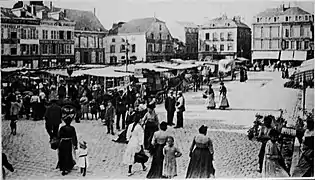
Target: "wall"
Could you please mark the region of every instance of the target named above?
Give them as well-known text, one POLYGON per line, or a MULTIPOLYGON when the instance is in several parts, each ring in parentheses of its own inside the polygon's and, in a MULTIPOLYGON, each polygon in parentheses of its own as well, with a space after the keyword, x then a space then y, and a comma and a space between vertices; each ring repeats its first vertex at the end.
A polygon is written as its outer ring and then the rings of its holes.
POLYGON ((126 53, 125 51, 121 52, 121 45, 125 45, 126 48, 126 43, 125 39, 127 39, 129 43, 129 51, 128 55, 129 61, 132 56, 134 56, 139 60, 143 61, 144 63, 146 60, 146 42, 145 35, 143 34, 135 34, 133 35, 122 35, 108 36, 104 38, 105 50, 105 60, 106 64, 109 64, 110 62, 111 57, 117 57, 117 63, 119 63, 122 61, 126 60, 126 53), (111 45, 115 45, 115 52, 111 54, 110 49, 111 45), (135 45, 135 52, 132 52, 132 45, 135 45), (113 39, 115 39, 115 42, 112 42, 113 39), (124 58, 121 57, 124 56, 124 58))

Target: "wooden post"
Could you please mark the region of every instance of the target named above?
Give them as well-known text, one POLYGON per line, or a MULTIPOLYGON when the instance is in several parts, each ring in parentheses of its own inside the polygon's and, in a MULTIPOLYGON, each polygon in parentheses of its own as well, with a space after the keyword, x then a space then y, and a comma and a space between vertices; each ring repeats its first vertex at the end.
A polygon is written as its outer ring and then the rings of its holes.
POLYGON ((306 95, 306 75, 304 71, 303 76, 303 117, 305 114, 305 105, 306 101, 305 103, 306 95))

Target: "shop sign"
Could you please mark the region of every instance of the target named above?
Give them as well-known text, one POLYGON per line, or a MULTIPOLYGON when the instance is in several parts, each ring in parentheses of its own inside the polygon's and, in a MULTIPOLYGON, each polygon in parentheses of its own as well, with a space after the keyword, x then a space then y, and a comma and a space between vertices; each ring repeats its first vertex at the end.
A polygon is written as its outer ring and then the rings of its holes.
POLYGON ((27 24, 36 25, 40 25, 40 21, 38 20, 22 19, 8 19, 2 18, 1 21, 1 23, 5 23, 16 24, 27 24))

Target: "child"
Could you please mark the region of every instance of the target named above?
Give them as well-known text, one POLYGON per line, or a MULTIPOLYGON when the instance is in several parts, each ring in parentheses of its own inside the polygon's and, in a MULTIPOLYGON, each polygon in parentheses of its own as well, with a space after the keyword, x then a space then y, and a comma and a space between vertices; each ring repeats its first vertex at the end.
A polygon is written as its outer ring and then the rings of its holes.
POLYGON ((100 117, 102 122, 105 123, 105 109, 106 105, 105 101, 103 101, 100 106, 99 108, 100 110, 100 117))
POLYGON ((98 107, 96 102, 95 99, 92 99, 92 101, 90 103, 91 112, 92 116, 92 121, 94 116, 95 116, 96 121, 97 119, 97 117, 98 107))
POLYGON ((174 147, 174 138, 172 137, 168 137, 167 140, 167 145, 163 148, 164 162, 163 172, 163 176, 170 179, 176 176, 177 176, 177 171, 176 158, 181 156, 182 154, 178 149, 177 147, 174 147))
POLYGON ((12 99, 10 111, 10 117, 11 121, 10 126, 11 130, 11 134, 16 135, 16 131, 17 125, 16 125, 18 118, 19 113, 21 108, 21 103, 18 102, 15 96, 12 99))
POLYGON ((87 175, 86 174, 86 170, 89 164, 88 162, 88 158, 87 156, 88 152, 87 147, 87 143, 84 141, 83 141, 79 143, 78 156, 78 162, 77 166, 80 167, 80 171, 83 176, 87 175))

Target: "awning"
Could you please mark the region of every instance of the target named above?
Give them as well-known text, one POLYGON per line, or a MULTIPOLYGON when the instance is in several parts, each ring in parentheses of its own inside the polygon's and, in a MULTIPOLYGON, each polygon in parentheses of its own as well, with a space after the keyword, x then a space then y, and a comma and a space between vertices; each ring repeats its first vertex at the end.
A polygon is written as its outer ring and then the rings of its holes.
POLYGON ((250 60, 242 57, 238 57, 234 60, 236 60, 236 62, 245 62, 250 60))
POLYGON ((20 67, 7 67, 9 68, 5 68, 1 69, 1 71, 6 72, 11 72, 23 70, 27 70, 30 68, 20 67))
POLYGON ((254 51, 252 55, 252 59, 273 59, 278 60, 279 58, 279 51, 254 51))
POLYGON ((300 67, 299 66, 297 74, 303 73, 309 71, 314 71, 314 59, 310 59, 312 60, 308 60, 302 63, 300 67))
POLYGON ((307 60, 303 62, 302 61, 301 68, 302 66, 306 66, 310 65, 314 66, 314 59, 309 59, 311 60, 307 60))
MULTIPOLYGON (((158 72, 165 72, 170 70, 166 68, 159 68, 156 63, 137 63, 139 64, 134 64, 128 65, 127 70, 130 72, 135 72, 135 69, 147 69, 153 71, 151 70, 158 72)), ((124 71, 126 70, 126 66, 124 64, 123 66, 115 67, 114 70, 119 71, 124 71)))
POLYGON ((307 51, 296 51, 294 52, 294 56, 293 60, 296 61, 305 61, 307 56, 307 51))
MULTIPOLYGON (((57 70, 49 70, 45 71, 45 72, 55 75, 59 75, 69 77, 69 76, 66 69, 59 69, 57 70)), ((71 77, 75 77, 82 76, 84 75, 81 70, 77 70, 79 71, 73 71, 73 74, 72 72, 71 77)))
POLYGON ((292 61, 293 59, 293 57, 294 51, 281 51, 280 61, 292 61))
POLYGON ((131 76, 132 74, 133 73, 123 72, 117 72, 115 71, 111 68, 99 68, 97 69, 93 69, 83 70, 82 73, 86 75, 96 76, 101 77, 122 77, 131 76))
POLYGON ((169 69, 173 69, 180 70, 193 68, 201 66, 198 64, 178 64, 180 65, 176 64, 163 63, 159 64, 158 63, 157 67, 169 69))

